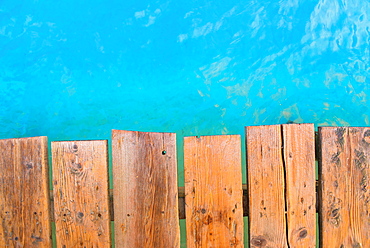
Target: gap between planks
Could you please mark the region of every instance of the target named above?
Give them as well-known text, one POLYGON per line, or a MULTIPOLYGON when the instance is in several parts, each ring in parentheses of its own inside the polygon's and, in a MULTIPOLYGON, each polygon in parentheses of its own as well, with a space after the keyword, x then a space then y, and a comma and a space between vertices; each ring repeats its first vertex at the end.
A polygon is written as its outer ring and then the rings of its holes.
MULTIPOLYGON (((178 191, 179 197, 178 196, 179 204, 179 219, 184 219, 186 218, 185 213, 185 187, 178 187, 178 191)), ((243 190, 243 216, 248 216, 248 199, 247 184, 243 184, 242 186, 243 190)), ((110 213, 111 215, 109 220, 114 221, 113 197, 113 189, 109 189, 109 202, 110 213)), ((54 209, 53 190, 50 190, 51 210, 51 216, 52 220, 50 221, 54 221, 54 209)), ((318 182, 316 179, 316 210, 317 212, 319 208, 318 203, 319 203, 318 198, 318 182)))

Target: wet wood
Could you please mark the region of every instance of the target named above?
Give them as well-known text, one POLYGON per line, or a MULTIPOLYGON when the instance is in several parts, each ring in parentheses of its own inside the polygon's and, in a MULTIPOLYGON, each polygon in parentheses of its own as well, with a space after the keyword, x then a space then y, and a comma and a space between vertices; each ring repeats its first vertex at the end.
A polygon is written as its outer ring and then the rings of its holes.
POLYGON ((188 137, 184 138, 184 148, 185 190, 187 237, 187 247, 243 247, 243 234, 242 187, 241 164, 240 136, 234 135, 218 136, 188 137))
POLYGON ((246 127, 247 165, 248 182, 249 192, 249 217, 250 243, 251 247, 274 247, 278 248, 287 247, 286 230, 284 186, 284 168, 282 152, 281 125, 275 125, 273 126, 254 126, 246 127))
POLYGON ((49 185, 47 139, 46 137, 37 137, 33 138, 27 138, 0 140, 0 169, 1 173, 0 178, 0 217, 1 221, 0 230, 0 247, 51 247, 51 230, 49 206, 49 185))
POLYGON ((176 135, 173 133, 147 133, 141 132, 113 130, 112 135, 113 176, 114 184, 113 192, 114 196, 115 228, 115 239, 116 247, 145 248, 165 248, 180 247, 179 232, 177 173, 176 146, 176 135))
POLYGON ((370 193, 369 188, 370 178, 370 128, 340 127, 324 127, 319 129, 321 148, 320 170, 321 178, 320 196, 322 202, 320 210, 320 247, 370 247, 370 193))
POLYGON ((286 173, 286 193, 288 240, 290 248, 311 248, 316 246, 316 196, 315 192, 316 188, 315 181, 315 143, 314 128, 313 124, 287 124, 282 126, 283 129, 284 161, 286 173))
POLYGON ((110 247, 110 223, 108 182, 107 141, 103 140, 101 141, 76 141, 52 142, 53 183, 54 191, 54 211, 56 231, 56 241, 58 247, 110 247))

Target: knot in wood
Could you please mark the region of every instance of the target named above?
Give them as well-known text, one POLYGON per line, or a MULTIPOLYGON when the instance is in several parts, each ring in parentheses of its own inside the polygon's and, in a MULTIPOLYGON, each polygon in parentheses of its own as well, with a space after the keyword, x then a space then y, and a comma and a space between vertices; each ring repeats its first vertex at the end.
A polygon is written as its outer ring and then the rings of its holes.
POLYGON ((251 243, 253 246, 262 247, 266 246, 267 242, 265 238, 262 236, 257 236, 259 237, 252 238, 251 243))
POLYGON ((308 232, 306 231, 308 230, 304 229, 300 231, 299 235, 299 239, 303 239, 303 238, 307 237, 308 232))
POLYGON ((365 143, 370 144, 370 130, 366 130, 368 131, 365 131, 364 135, 363 140, 365 143))

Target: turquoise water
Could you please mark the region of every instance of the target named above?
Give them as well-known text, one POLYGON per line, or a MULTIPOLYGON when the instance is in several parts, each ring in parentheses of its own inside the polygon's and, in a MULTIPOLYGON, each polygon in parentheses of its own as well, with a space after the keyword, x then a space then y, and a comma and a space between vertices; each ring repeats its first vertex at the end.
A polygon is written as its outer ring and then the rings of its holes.
POLYGON ((70 1, 5 1, 0 3, 0 138, 46 135, 52 140, 87 139, 109 139, 111 129, 121 129, 162 132, 176 132, 180 141, 183 136, 218 134, 243 134, 243 127, 247 125, 277 124, 289 121, 311 123, 318 125, 370 125, 368 101, 370 65, 370 26, 369 21, 370 1, 357 0, 347 1, 302 1, 297 0, 281 1, 133 1, 70 1))
POLYGON ((51 140, 96 139, 110 139, 111 129, 120 129, 177 133, 179 149, 179 182, 183 185, 182 160, 182 137, 194 135, 227 134, 243 134, 243 127, 247 125, 277 124, 289 122, 315 123, 316 126, 335 125, 369 126, 370 43, 370 0, 347 0, 227 1, 170 1, 113 1, 92 0, 88 1, 2 0, 0 7, 0 138, 8 138, 45 135, 51 140))

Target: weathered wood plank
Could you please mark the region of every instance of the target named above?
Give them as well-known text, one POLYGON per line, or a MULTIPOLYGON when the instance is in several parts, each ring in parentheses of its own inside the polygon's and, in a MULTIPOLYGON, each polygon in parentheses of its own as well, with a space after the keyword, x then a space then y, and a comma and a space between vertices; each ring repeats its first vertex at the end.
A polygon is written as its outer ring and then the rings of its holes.
POLYGON ((107 141, 103 140, 98 140, 94 141, 76 141, 52 142, 53 183, 54 189, 54 211, 57 242, 57 246, 62 248, 75 247, 110 247, 110 223, 109 206, 107 148, 107 141))
POLYGON ((246 127, 247 167, 249 194, 249 219, 250 241, 251 247, 287 247, 285 209, 284 169, 282 153, 281 125, 274 125, 272 126, 254 126, 246 127))
POLYGON ((283 130, 284 158, 286 174, 286 192, 287 214, 288 241, 290 248, 299 248, 303 247, 308 248, 316 247, 316 195, 315 191, 316 186, 315 175, 315 147, 314 124, 287 124, 282 126, 283 130))
MULTIPOLYGON (((179 219, 184 219, 186 218, 185 213, 185 187, 178 187, 178 194, 179 200, 178 198, 179 219)), ((243 216, 248 216, 248 195, 247 186, 248 185, 244 184, 242 185, 243 191, 243 216)), ((114 222, 113 201, 113 189, 110 189, 109 191, 110 203, 109 201, 110 209, 110 220, 114 222)), ((52 221, 54 220, 53 207, 53 191, 50 191, 51 205, 51 215, 52 221)), ((316 211, 318 210, 317 191, 316 192, 316 211)), ((316 181, 316 186, 317 188, 318 181, 316 181)))
POLYGON ((0 178, 0 219, 2 224, 0 226, 0 247, 51 247, 51 233, 49 192, 48 167, 47 137, 36 137, 34 138, 27 138, 0 140, 0 169, 1 173, 0 178))
POLYGON ((115 228, 115 237, 116 247, 145 248, 149 248, 153 247, 160 248, 180 247, 179 230, 178 205, 177 170, 176 149, 176 135, 173 133, 147 133, 141 132, 113 130, 112 135, 113 176, 114 184, 113 192, 114 196, 115 228))
POLYGON ((241 165, 240 136, 236 135, 225 135, 222 136, 184 137, 184 144, 185 191, 185 201, 187 233, 187 247, 243 247, 243 235, 242 184, 241 165))
POLYGON ((327 127, 319 128, 322 156, 320 162, 321 181, 320 194, 322 202, 320 212, 321 227, 320 230, 320 247, 370 247, 370 192, 368 188, 370 181, 369 177, 370 173, 370 128, 327 127))

